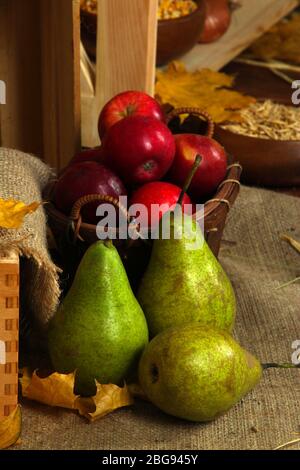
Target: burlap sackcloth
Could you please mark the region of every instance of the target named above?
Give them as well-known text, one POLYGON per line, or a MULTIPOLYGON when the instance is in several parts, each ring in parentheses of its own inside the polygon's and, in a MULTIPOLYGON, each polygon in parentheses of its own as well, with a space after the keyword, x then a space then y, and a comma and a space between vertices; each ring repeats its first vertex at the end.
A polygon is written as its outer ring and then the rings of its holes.
MULTIPOLYGON (((246 397, 226 414, 214 422, 206 424, 193 424, 167 416, 148 403, 137 401, 133 407, 120 410, 92 424, 88 423, 74 413, 59 409, 55 409, 27 401, 23 401, 23 430, 20 444, 13 449, 164 449, 272 449, 278 445, 296 438, 295 433, 300 432, 300 369, 270 369, 265 371, 261 383, 246 397)), ((285 243, 279 240, 279 235, 283 232, 291 233, 300 239, 300 199, 265 191, 243 187, 235 206, 230 213, 225 233, 220 258, 234 284, 238 302, 238 312, 235 334, 237 339, 263 362, 291 362, 292 342, 300 338, 300 283, 295 283, 281 289, 276 288, 300 275, 300 256, 285 243)), ((293 449, 300 449, 299 443, 293 449)))
MULTIPOLYGON (((37 325, 44 328, 56 309, 60 292, 58 281, 58 270, 51 260, 47 248, 46 225, 46 219, 43 207, 41 205, 36 212, 26 217, 22 228, 18 230, 0 229, 0 255, 13 250, 25 257, 27 261, 22 266, 21 278, 23 299, 22 307, 27 310, 28 315, 34 315, 37 325)), ((35 157, 15 150, 0 148, 0 198, 7 199, 16 199, 28 204, 34 201, 42 202, 42 192, 45 186, 53 176, 53 171, 40 160, 35 157)))

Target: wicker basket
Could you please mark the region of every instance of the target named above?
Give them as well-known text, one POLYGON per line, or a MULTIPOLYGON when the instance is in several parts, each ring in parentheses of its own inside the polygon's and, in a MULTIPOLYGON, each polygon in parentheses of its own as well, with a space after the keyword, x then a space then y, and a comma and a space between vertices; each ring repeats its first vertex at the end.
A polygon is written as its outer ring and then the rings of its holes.
MULTIPOLYGON (((48 202, 45 206, 48 217, 48 223, 56 239, 64 239, 64 245, 63 252, 66 248, 65 241, 69 240, 71 245, 83 243, 88 245, 98 240, 96 233, 96 226, 83 222, 81 215, 81 210, 84 205, 94 201, 113 203, 122 210, 117 201, 108 196, 90 195, 80 198, 74 205, 69 217, 57 210, 52 201, 55 182, 52 182, 48 187, 44 196, 48 202)), ((204 221, 205 237, 214 254, 218 256, 222 236, 227 216, 230 209, 235 201, 239 191, 239 183, 241 172, 241 167, 237 162, 228 166, 227 174, 225 179, 220 185, 214 196, 204 204, 204 221)), ((148 244, 140 240, 132 241, 116 240, 114 242, 118 248, 125 264, 130 266, 129 270, 137 272, 137 278, 143 270, 149 258, 150 249, 148 244)), ((168 115, 168 122, 175 118, 181 114, 185 114, 202 117, 208 122, 206 135, 212 136, 214 131, 214 125, 210 117, 204 112, 196 108, 182 108, 171 111, 168 115)), ((71 257, 76 257, 76 251, 68 251, 66 256, 71 257)), ((201 215, 203 218, 203 211, 201 215)))
POLYGON ((18 341, 19 319, 19 259, 15 254, 8 257, 0 259, 0 420, 10 415, 15 409, 18 403, 18 341))

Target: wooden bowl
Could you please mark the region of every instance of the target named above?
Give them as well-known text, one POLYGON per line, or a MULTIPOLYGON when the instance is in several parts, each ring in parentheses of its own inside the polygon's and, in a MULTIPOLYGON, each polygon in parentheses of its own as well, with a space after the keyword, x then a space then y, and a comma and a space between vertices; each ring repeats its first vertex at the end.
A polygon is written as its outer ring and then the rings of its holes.
MULTIPOLYGON (((162 65, 176 58, 190 50, 197 42, 203 29, 206 12, 203 0, 194 0, 198 5, 198 9, 188 15, 174 19, 162 20, 158 20, 157 43, 157 65, 162 65)), ((96 55, 97 16, 97 15, 81 8, 81 23, 82 37, 88 54, 95 59, 96 55)))
POLYGON ((174 19, 160 20, 158 22, 157 51, 157 65, 160 66, 165 64, 189 51, 198 41, 204 26, 206 11, 204 2, 201 0, 195 0, 199 7, 195 11, 188 15, 174 19))
MULTIPOLYGON (((223 144, 243 165, 242 181, 254 185, 260 185, 272 187, 291 187, 300 185, 300 143, 297 141, 274 141, 243 136, 234 134, 216 125, 215 135, 223 144)), ((245 64, 237 64, 232 62, 225 67, 224 72, 235 77, 235 88, 236 90, 256 98, 260 101, 264 101, 269 99, 277 103, 291 106, 291 86, 286 82, 277 76, 273 74, 270 70, 245 64)), ((289 72, 289 75, 296 80, 300 75, 295 72, 289 72)))
POLYGON ((214 138, 221 143, 232 157, 234 161, 238 161, 243 166, 243 173, 242 182, 249 184, 266 186, 271 187, 291 187, 300 185, 300 141, 281 141, 251 137, 238 134, 232 132, 224 129, 220 126, 216 126, 214 134, 214 138))

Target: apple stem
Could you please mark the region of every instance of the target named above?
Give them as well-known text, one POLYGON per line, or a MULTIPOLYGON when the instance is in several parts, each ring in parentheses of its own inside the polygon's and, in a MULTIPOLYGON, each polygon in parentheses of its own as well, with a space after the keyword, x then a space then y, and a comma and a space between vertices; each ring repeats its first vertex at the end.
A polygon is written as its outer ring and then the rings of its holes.
POLYGON ((198 154, 197 154, 194 162, 190 172, 183 186, 182 190, 178 199, 177 204, 181 205, 182 206, 183 199, 189 187, 196 172, 197 171, 202 160, 202 156, 198 154))

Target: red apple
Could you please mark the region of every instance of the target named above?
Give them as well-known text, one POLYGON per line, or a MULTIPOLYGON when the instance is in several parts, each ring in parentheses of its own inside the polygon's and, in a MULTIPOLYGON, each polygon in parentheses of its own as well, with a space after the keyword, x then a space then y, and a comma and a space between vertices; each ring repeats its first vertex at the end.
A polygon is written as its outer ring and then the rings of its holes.
POLYGON ((227 157, 224 148, 218 142, 211 138, 204 136, 193 134, 179 134, 174 136, 176 145, 176 152, 173 164, 170 171, 169 176, 170 181, 182 186, 186 178, 189 173, 194 162, 197 154, 201 154, 202 161, 192 181, 188 192, 195 201, 203 200, 203 198, 211 196, 225 177, 227 169, 227 157))
MULTIPOLYGON (((155 181, 146 184, 137 189, 133 194, 130 200, 130 207, 134 204, 143 204, 146 208, 148 213, 148 217, 142 217, 138 220, 143 228, 157 225, 163 214, 170 210, 173 210, 179 198, 181 192, 181 188, 173 184, 166 182, 155 181), (159 213, 158 220, 151 220, 151 208, 153 204, 163 206, 159 213)), ((190 214, 192 213, 192 202, 188 195, 185 194, 182 202, 183 211, 190 214)))
POLYGON ((175 153, 175 144, 173 135, 166 125, 160 121, 151 117, 137 116, 130 116, 120 121, 111 127, 103 143, 103 151, 105 164, 112 168, 127 184, 141 184, 152 181, 161 179, 171 167, 175 153))
MULTIPOLYGON (((125 187, 121 181, 111 170, 100 164, 94 161, 85 161, 87 162, 78 163, 68 167, 58 180, 55 187, 54 202, 57 208, 66 214, 69 215, 74 203, 83 196, 92 194, 107 195, 117 198, 122 195, 127 195, 125 187)), ((100 203, 98 202, 92 202, 83 207, 82 212, 82 217, 85 222, 93 223, 97 223, 96 210, 100 203)))
POLYGON ((103 157, 102 156, 102 147, 101 146, 95 148, 83 150, 74 155, 74 156, 69 163, 69 165, 71 165, 87 161, 95 161, 99 163, 101 163, 103 157))
POLYGON ((108 132, 109 128, 119 121, 126 117, 133 115, 146 116, 152 117, 161 121, 165 120, 163 111, 158 102, 150 96, 145 93, 138 91, 127 91, 117 95, 113 98, 105 105, 100 114, 98 124, 99 134, 101 141, 107 132, 108 132))

